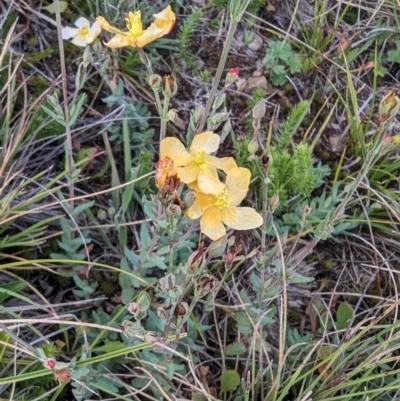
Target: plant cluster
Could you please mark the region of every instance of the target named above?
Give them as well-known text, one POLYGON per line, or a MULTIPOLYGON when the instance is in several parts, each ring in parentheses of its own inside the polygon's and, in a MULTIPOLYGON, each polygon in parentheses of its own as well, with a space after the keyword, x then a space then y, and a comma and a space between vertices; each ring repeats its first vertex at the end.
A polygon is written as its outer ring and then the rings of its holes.
MULTIPOLYGON (((257 88, 247 102, 250 123, 239 138, 229 104, 240 68, 229 69, 220 88, 230 47, 246 11, 257 13, 265 1, 229 0, 228 31, 217 70, 199 71, 203 80, 213 79, 208 100, 188 112, 188 128, 172 133, 170 122, 179 123, 176 97, 180 88, 176 75, 161 76, 153 71, 166 56, 143 49, 172 31, 177 16, 170 5, 156 15, 147 29, 143 29, 141 11, 127 12, 124 29, 114 25, 104 3, 96 20, 79 17, 73 27, 61 27, 60 13, 67 3, 56 0, 44 10, 56 14, 63 66, 63 39, 84 50, 71 83, 64 69, 61 90, 52 88, 31 108, 20 90, 18 69, 6 61, 6 50, 12 39, 11 32, 0 55, 0 82, 9 83, 0 92, 5 104, 4 116, 0 114, 0 250, 5 282, 0 283, 0 398, 55 401, 72 392, 74 399, 172 399, 296 400, 389 400, 398 398, 399 370, 397 365, 399 334, 396 300, 388 307, 382 302, 380 282, 396 295, 397 282, 382 254, 375 250, 376 269, 373 294, 344 293, 338 279, 334 289, 326 276, 313 285, 315 270, 305 259, 317 244, 329 238, 337 239, 366 222, 395 238, 398 214, 397 163, 398 135, 390 136, 390 128, 400 108, 400 100, 393 91, 385 95, 376 108, 363 115, 358 106, 358 94, 347 68, 347 92, 331 87, 337 98, 311 124, 306 118, 315 100, 303 100, 292 106, 282 123, 265 127, 267 89, 257 88), (360 166, 353 175, 338 177, 346 152, 335 166, 316 162, 315 146, 336 112, 346 117, 360 166), (100 141, 90 145, 77 133, 87 128, 84 119, 94 102, 88 86, 98 78, 112 94, 101 96, 99 104, 112 112, 97 123, 100 141), (25 157, 42 149, 33 142, 38 138, 60 143, 65 137, 65 147, 57 155, 56 167, 63 170, 54 174, 48 164, 35 165, 33 176, 26 177, 25 157), (154 102, 154 108, 128 94, 132 81, 154 102), (45 272, 28 283, 19 272, 20 268, 45 272), (55 274, 57 284, 70 279, 71 286, 62 291, 43 276, 55 274), (136 60, 135 82, 124 75, 132 60, 136 60), (159 114, 159 139, 151 121, 153 109, 159 114), (43 246, 49 259, 35 257, 43 246), (300 127, 306 125, 306 134, 299 139, 300 127), (103 45, 97 37, 111 34, 103 45), (303 310, 306 325, 298 326, 303 310), (379 202, 370 202, 377 191, 379 202), (328 179, 336 167, 333 183, 328 179), (48 296, 55 302, 41 302, 48 296)), ((284 86, 288 74, 307 70, 318 58, 296 43, 299 55, 286 40, 271 41, 263 61, 274 86, 284 86)), ((196 8, 179 28, 174 51, 190 69, 196 69, 197 57, 190 52, 191 40, 208 13, 196 8)), ((325 52, 334 37, 322 15, 318 16, 300 33, 308 45, 325 52)), ((109 5, 117 20, 124 12, 117 4, 109 5)), ((336 258, 325 261, 334 280, 336 258)), ((337 60, 359 56, 351 49, 338 56, 337 60)), ((388 52, 388 60, 396 64, 398 48, 388 52)), ((274 13, 280 2, 270 1, 266 11, 274 13)), ((315 3, 314 12, 322 11, 324 1, 315 3)), ((368 37, 363 51, 371 46, 375 37, 368 37)), ((228 1, 213 1, 219 7, 228 6, 228 1)), ((338 10, 338 24, 344 17, 343 10, 338 10)))

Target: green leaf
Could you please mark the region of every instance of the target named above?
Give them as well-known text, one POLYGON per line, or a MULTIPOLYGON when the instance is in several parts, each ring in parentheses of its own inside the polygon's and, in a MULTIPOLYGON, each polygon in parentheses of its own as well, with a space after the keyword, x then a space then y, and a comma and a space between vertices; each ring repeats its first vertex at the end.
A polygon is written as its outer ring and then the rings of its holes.
POLYGON ((387 59, 389 62, 393 62, 400 63, 400 49, 398 48, 395 50, 389 50, 387 54, 387 59))
POLYGON ((289 60, 288 64, 290 73, 292 74, 300 72, 302 68, 302 61, 300 57, 298 56, 294 56, 289 60))
MULTIPOLYGON (((54 14, 55 14, 55 5, 56 4, 52 3, 47 6, 42 7, 42 9, 47 10, 49 13, 54 14)), ((60 14, 67 10, 68 4, 66 1, 59 1, 60 14)))
POLYGON ((270 47, 269 48, 268 53, 283 61, 288 62, 291 57, 293 56, 293 53, 290 44, 286 42, 282 41, 274 41, 270 43, 270 47))
POLYGON ((206 396, 202 394, 192 394, 192 400, 195 401, 206 401, 208 400, 206 396))
POLYGON ((353 315, 353 310, 352 306, 348 303, 346 302, 342 302, 339 306, 337 312, 337 321, 336 325, 338 330, 347 329, 349 325, 351 319, 353 315))
POLYGON ((281 86, 285 84, 286 82, 286 76, 285 74, 281 74, 277 75, 275 74, 271 76, 271 82, 276 86, 281 86))
POLYGON ((235 391, 239 385, 240 383, 240 377, 238 372, 234 370, 226 370, 221 376, 221 392, 226 392, 235 391))
POLYGON ((12 292, 17 293, 21 291, 27 287, 27 283, 22 281, 14 281, 9 283, 1 284, 0 287, 0 303, 4 302, 5 300, 11 296, 12 296, 12 292), (6 290, 4 291, 1 290, 6 290))
POLYGON ((314 278, 312 277, 307 277, 302 275, 298 273, 292 272, 289 277, 288 279, 288 283, 292 284, 296 284, 307 283, 314 281, 314 278))
POLYGON ((247 316, 244 312, 237 312, 236 315, 236 319, 238 327, 238 328, 242 333, 243 335, 247 335, 251 334, 253 330, 252 327, 251 323, 247 316))
POLYGON ((118 387, 115 386, 114 382, 110 379, 106 377, 102 376, 99 376, 96 381, 95 384, 96 387, 106 392, 109 392, 114 395, 118 393, 118 387))
POLYGON ((226 355, 229 356, 235 356, 240 355, 246 352, 246 348, 244 344, 241 342, 237 342, 230 344, 226 347, 225 352, 226 355))
POLYGON ((92 351, 94 353, 107 353, 117 351, 121 349, 126 348, 126 344, 124 342, 120 341, 111 341, 99 347, 94 348, 92 351))

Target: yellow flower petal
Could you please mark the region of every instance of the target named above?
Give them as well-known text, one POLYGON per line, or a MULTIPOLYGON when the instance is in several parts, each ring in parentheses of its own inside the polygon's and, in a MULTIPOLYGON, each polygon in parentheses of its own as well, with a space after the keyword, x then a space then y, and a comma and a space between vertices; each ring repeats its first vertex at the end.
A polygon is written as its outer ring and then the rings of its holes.
POLYGON ((226 232, 225 228, 221 220, 221 216, 220 209, 214 206, 211 206, 205 210, 200 220, 201 232, 208 236, 211 240, 216 240, 224 236, 226 232))
POLYGON ((238 168, 240 167, 231 169, 227 175, 226 180, 227 192, 230 199, 230 206, 235 206, 239 205, 246 196, 248 192, 251 175, 250 171, 246 168, 238 168))
POLYGON ((106 30, 106 31, 122 35, 126 35, 126 33, 125 33, 119 29, 109 24, 104 17, 100 16, 98 16, 97 19, 96 19, 102 29, 106 30))
POLYGON ((227 226, 236 230, 244 230, 256 228, 263 224, 263 220, 262 216, 253 209, 248 207, 229 207, 221 209, 221 219, 227 226))
POLYGON ((207 194, 217 194, 225 189, 225 184, 221 183, 218 177, 218 174, 216 169, 214 166, 203 163, 198 165, 199 171, 197 179, 197 184, 201 191, 207 194))
POLYGON ((218 158, 214 156, 209 155, 205 155, 204 158, 205 163, 210 164, 214 166, 218 169, 219 169, 223 170, 227 175, 231 169, 237 167, 237 165, 235 161, 232 157, 218 158))
POLYGON ((101 27, 103 29, 118 35, 104 45, 115 48, 128 46, 137 47, 143 47, 147 44, 169 33, 175 25, 175 15, 169 5, 166 9, 159 13, 154 15, 155 20, 148 29, 143 30, 140 18, 140 12, 138 11, 134 13, 130 12, 126 21, 128 30, 124 32, 109 24, 104 17, 98 16, 97 20, 101 27))
POLYGON ((187 212, 188 217, 192 219, 197 219, 201 217, 204 211, 208 208, 213 205, 213 199, 212 195, 208 195, 201 192, 195 192, 195 200, 187 212))
POLYGON ((122 34, 117 34, 108 42, 104 42, 104 45, 111 48, 119 48, 123 47, 130 46, 130 44, 129 37, 126 36, 122 34))
MULTIPOLYGON (((162 140, 160 144, 160 159, 164 159, 166 157, 170 157, 174 162, 174 166, 179 167, 186 166, 193 162, 193 158, 187 151, 182 143, 176 138, 169 137, 162 140)), ((193 180, 192 181, 197 180, 197 177, 193 180)))
MULTIPOLYGON (((193 182, 197 180, 199 173, 199 166, 193 163, 192 163, 187 166, 183 167, 177 167, 177 172, 178 170, 179 177, 183 183, 188 184, 193 182)), ((171 158, 174 160, 172 157, 171 158)))
POLYGON ((153 15, 154 19, 154 23, 157 27, 161 28, 165 27, 169 27, 170 30, 172 30, 174 26, 176 17, 174 12, 172 11, 171 6, 168 5, 166 9, 159 13, 153 15))
POLYGON ((208 154, 210 154, 217 151, 220 143, 220 139, 219 135, 215 134, 211 131, 207 131, 200 134, 194 136, 189 152, 192 154, 198 151, 204 151, 208 154))

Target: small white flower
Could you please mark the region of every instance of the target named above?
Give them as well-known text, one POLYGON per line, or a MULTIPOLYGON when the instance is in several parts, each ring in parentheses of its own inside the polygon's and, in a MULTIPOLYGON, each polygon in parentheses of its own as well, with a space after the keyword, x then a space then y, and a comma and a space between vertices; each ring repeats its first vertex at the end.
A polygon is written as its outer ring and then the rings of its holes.
POLYGON ((97 37, 101 31, 100 25, 96 20, 91 27, 89 22, 85 17, 81 17, 76 20, 75 25, 77 28, 66 27, 62 29, 62 39, 69 39, 73 38, 71 42, 77 46, 84 47, 87 45, 92 43, 97 37))

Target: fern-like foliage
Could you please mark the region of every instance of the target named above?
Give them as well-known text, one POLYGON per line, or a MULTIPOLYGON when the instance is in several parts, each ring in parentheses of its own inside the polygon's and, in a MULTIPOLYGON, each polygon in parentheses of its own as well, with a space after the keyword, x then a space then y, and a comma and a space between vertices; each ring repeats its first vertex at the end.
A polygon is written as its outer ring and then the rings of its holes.
POLYGON ((280 152, 287 150, 293 137, 303 120, 307 113, 309 109, 309 101, 303 101, 298 104, 294 106, 288 117, 285 121, 281 126, 279 130, 276 145, 276 149, 280 152))
POLYGON ((202 11, 199 7, 190 15, 187 18, 183 23, 180 28, 177 37, 177 44, 179 49, 179 53, 181 60, 185 62, 188 68, 193 69, 196 65, 196 58, 191 51, 191 40, 197 28, 199 23, 202 16, 202 11))
POLYGON ((292 190, 297 193, 305 197, 309 196, 316 186, 316 175, 315 170, 313 167, 312 152, 309 146, 305 144, 301 144, 296 146, 293 156, 292 172, 291 183, 292 190))
POLYGON ((290 113, 287 119, 283 122, 278 131, 278 137, 276 141, 270 148, 272 163, 269 170, 272 181, 270 185, 269 195, 271 196, 275 194, 279 195, 280 203, 278 211, 287 211, 295 207, 298 202, 294 202, 291 206, 289 203, 289 199, 305 199, 309 197, 314 190, 324 183, 323 179, 330 173, 329 167, 318 164, 318 166, 314 166, 312 150, 308 144, 304 143, 297 145, 292 149, 291 141, 293 137, 306 115, 309 107, 309 102, 304 101, 296 105, 290 113))

